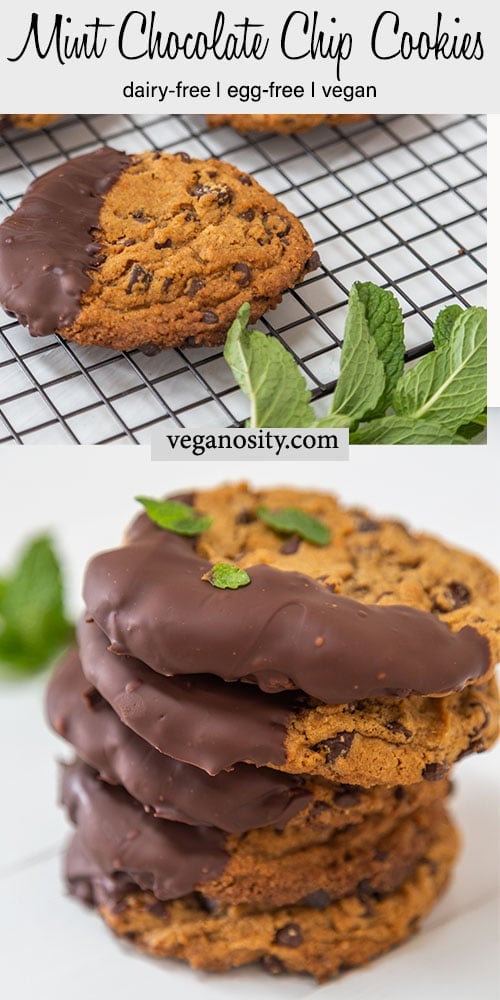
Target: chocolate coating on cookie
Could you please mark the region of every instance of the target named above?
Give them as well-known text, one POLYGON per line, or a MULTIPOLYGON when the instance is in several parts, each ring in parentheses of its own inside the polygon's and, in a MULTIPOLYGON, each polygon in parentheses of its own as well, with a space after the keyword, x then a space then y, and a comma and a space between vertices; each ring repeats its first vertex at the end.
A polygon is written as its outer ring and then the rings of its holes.
POLYGON ((251 584, 234 591, 218 590, 202 579, 213 566, 197 554, 195 541, 161 530, 143 514, 131 528, 128 545, 98 555, 88 564, 83 593, 90 614, 109 639, 112 652, 135 656, 156 671, 168 676, 211 673, 228 681, 251 681, 268 694, 296 688, 330 705, 371 698, 405 697, 410 694, 437 695, 458 691, 487 672, 490 665, 489 641, 469 625, 454 633, 433 614, 402 605, 368 605, 336 593, 304 574, 284 571, 268 565, 246 566, 251 584))
POLYGON ((0 228, 0 302, 36 335, 60 332, 67 340, 119 349, 145 348, 149 351, 188 344, 210 346, 222 343, 241 305, 249 302, 251 322, 279 303, 283 292, 301 280, 319 262, 311 240, 301 223, 274 196, 230 164, 215 159, 201 160, 166 153, 146 152, 128 156, 107 148, 74 159, 34 181, 16 212, 0 228))
POLYGON ((239 764, 231 771, 212 777, 200 769, 167 757, 142 740, 129 728, 122 723, 105 700, 89 684, 82 672, 77 650, 67 655, 51 678, 46 698, 48 718, 53 728, 73 745, 80 757, 97 771, 102 779, 110 783, 123 785, 130 794, 159 817, 193 825, 204 824, 237 833, 271 825, 281 828, 311 800, 311 795, 301 787, 299 779, 274 770, 239 764))
POLYGON ((6 309, 15 314, 21 324, 29 326, 32 336, 44 336, 69 326, 78 315, 82 294, 91 286, 93 270, 97 267, 100 250, 98 235, 99 212, 105 195, 130 163, 130 157, 111 148, 104 147, 86 155, 67 161, 33 181, 17 210, 3 222, 0 228, 0 300, 6 309))
POLYGON ((76 825, 89 856, 104 872, 125 871, 142 889, 151 889, 160 900, 176 898, 219 876, 226 866, 225 836, 221 831, 208 827, 192 827, 177 823, 158 820, 151 816, 122 789, 104 784, 91 769, 81 762, 63 767, 62 788, 62 801, 72 821, 76 825))
POLYGON ((82 621, 77 629, 83 671, 88 680, 110 704, 123 723, 162 753, 200 768, 212 775, 231 768, 235 763, 244 761, 260 766, 267 764, 280 765, 286 762, 285 741, 288 723, 294 714, 294 695, 280 695, 270 699, 254 685, 228 684, 213 676, 165 677, 152 671, 138 660, 127 656, 116 656, 108 650, 108 639, 94 623, 82 621))

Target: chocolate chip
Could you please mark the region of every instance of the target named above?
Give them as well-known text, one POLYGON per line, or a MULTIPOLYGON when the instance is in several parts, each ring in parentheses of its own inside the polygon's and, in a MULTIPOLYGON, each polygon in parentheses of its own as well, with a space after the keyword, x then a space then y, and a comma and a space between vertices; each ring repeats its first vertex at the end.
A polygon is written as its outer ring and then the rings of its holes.
POLYGON ((149 357, 155 356, 161 352, 161 347, 153 342, 148 342, 142 345, 141 345, 139 349, 142 354, 149 357))
POLYGON ((300 537, 298 535, 294 535, 284 541, 279 550, 280 554, 289 555, 294 554, 298 551, 301 541, 300 537))
POLYGON ((249 524, 255 522, 256 518, 254 511, 248 510, 243 510, 238 513, 236 519, 236 523, 242 525, 249 524))
POLYGON ((321 262, 319 254, 317 251, 314 251, 306 264, 305 269, 306 273, 310 272, 317 269, 320 265, 321 262))
POLYGON ((199 905, 205 912, 209 913, 213 913, 220 909, 221 903, 217 900, 215 900, 198 893, 197 898, 199 905))
POLYGON ((221 207, 231 203, 233 197, 233 193, 230 187, 225 184, 214 185, 200 184, 196 184, 189 192, 190 195, 196 198, 200 198, 206 195, 211 195, 216 197, 217 203, 221 207))
POLYGON ((409 729, 402 724, 397 721, 391 721, 385 724, 385 728, 391 732, 403 735, 407 739, 412 739, 413 733, 409 729))
POLYGON ((250 222, 254 220, 255 216, 255 212, 253 208, 248 209, 242 213, 240 213, 238 217, 245 220, 246 221, 250 222))
POLYGON ((470 740, 468 747, 461 752, 456 759, 458 761, 474 753, 480 753, 485 752, 486 748, 482 740, 478 739, 470 740))
POLYGON ((171 238, 167 238, 162 242, 154 242, 154 248, 157 250, 161 250, 167 248, 171 248, 173 244, 171 238))
POLYGON ((126 294, 131 294, 132 291, 135 285, 140 282, 143 286, 142 290, 147 291, 153 279, 153 273, 148 271, 138 264, 135 264, 132 269, 130 276, 128 285, 126 289, 126 294))
POLYGON ((173 278, 169 277, 166 277, 163 282, 162 287, 162 292, 167 292, 173 282, 173 278))
POLYGON ((189 163, 191 162, 191 158, 189 154, 185 152, 181 151, 179 151, 173 154, 185 163, 189 163))
POLYGON ((252 180, 248 175, 242 174, 239 179, 241 184, 248 186, 252 186, 252 180))
POLYGON ((470 709, 479 709, 482 713, 482 720, 478 725, 474 726, 471 732, 471 736, 477 737, 487 726, 490 720, 490 713, 483 704, 478 702, 474 702, 470 704, 470 709))
POLYGON ((358 884, 356 891, 356 895, 359 897, 365 897, 374 895, 375 891, 371 882, 367 879, 362 879, 358 884))
POLYGON ((168 914, 168 904, 164 901, 156 899, 153 903, 147 906, 147 912, 152 915, 164 919, 168 914))
POLYGON ((386 862, 388 859, 388 854, 385 852, 378 849, 375 849, 374 854, 374 859, 379 862, 382 863, 386 862))
POLYGON ((215 324, 219 322, 219 317, 215 312, 211 311, 203 312, 202 319, 203 323, 208 324, 215 324))
POLYGON ((407 795, 405 788, 402 786, 396 786, 393 791, 394 797, 397 801, 402 801, 406 799, 407 795))
POLYGON ((195 347, 199 346, 199 343, 194 336, 188 336, 183 342, 181 346, 186 347, 195 347))
POLYGON ((450 595, 453 605, 453 609, 457 609, 470 603, 471 597, 471 593, 468 587, 462 582, 454 581, 449 584, 447 589, 450 595))
POLYGON ((202 197, 202 196, 212 192, 213 188, 208 185, 204 184, 198 184, 191 188, 188 193, 192 196, 198 198, 202 197))
POLYGON ((128 247, 136 244, 136 240, 133 238, 128 238, 122 242, 123 247, 128 247))
POLYGON ((325 763, 333 763, 342 757, 347 755, 352 745, 354 738, 354 732, 346 732, 339 732, 336 736, 320 743, 313 749, 326 751, 325 763))
POLYGON ((143 209, 137 209, 132 212, 132 216, 135 220, 143 222, 147 222, 151 220, 145 215, 145 214, 143 209))
POLYGON ((185 214, 184 218, 186 222, 197 222, 200 220, 199 219, 196 213, 191 211, 189 211, 185 214))
POLYGON ((278 957, 271 954, 266 954, 262 959, 262 965, 266 971, 272 975, 277 975, 285 972, 285 966, 278 957))
POLYGON ((330 896, 325 890, 317 890, 306 895, 301 901, 305 905, 307 905, 316 910, 324 910, 330 903, 330 896))
POLYGON ((379 522, 371 518, 366 516, 365 511, 356 509, 351 512, 355 522, 356 531, 365 533, 379 531, 381 526, 379 522))
POLYGON ((246 263, 242 262, 235 265, 234 264, 233 271, 239 273, 240 277, 238 283, 242 287, 246 287, 250 283, 251 279, 251 272, 249 267, 246 263))
POLYGON ((194 278, 191 282, 187 292, 187 297, 193 298, 197 293, 199 291, 205 287, 205 283, 203 279, 199 278, 194 278))
POLYGON ((348 809, 358 805, 360 802, 362 796, 360 790, 354 787, 344 786, 341 791, 335 793, 334 800, 335 805, 343 809, 348 809))
POLYGON ((317 818, 329 810, 328 804, 320 800, 316 800, 318 801, 313 802, 311 806, 309 811, 309 815, 310 819, 314 822, 317 818))
POLYGON ((274 939, 275 943, 287 947, 297 947, 303 943, 303 937, 301 929, 299 925, 295 923, 290 923, 279 929, 276 934, 274 939))
POLYGON ((444 763, 432 763, 425 766, 422 771, 422 776, 425 780, 434 781, 440 780, 445 777, 450 767, 444 763))

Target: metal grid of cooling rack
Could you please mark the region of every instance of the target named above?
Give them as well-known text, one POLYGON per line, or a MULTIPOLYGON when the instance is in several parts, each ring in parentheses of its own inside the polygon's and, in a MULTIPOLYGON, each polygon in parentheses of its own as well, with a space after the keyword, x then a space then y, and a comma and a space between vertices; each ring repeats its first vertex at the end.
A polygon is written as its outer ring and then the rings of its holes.
MULTIPOLYGON (((182 149, 197 157, 216 156, 231 161, 277 195, 304 222, 321 255, 322 267, 294 290, 286 293, 280 306, 260 320, 259 327, 277 335, 298 361, 322 413, 336 381, 348 290, 355 280, 371 280, 396 291, 406 319, 406 358, 408 363, 429 351, 432 322, 442 305, 457 301, 464 305, 485 304, 486 268, 486 119, 482 116, 382 116, 351 126, 318 129, 292 137, 269 135, 241 137, 229 127, 208 131, 203 116, 81 116, 63 119, 37 135, 10 131, 0 139, 0 218, 15 208, 30 180, 68 158, 106 143, 131 152, 152 148, 170 151, 182 149)), ((0 310, 0 443, 149 443, 151 427, 223 427, 239 424, 248 414, 248 403, 236 386, 219 349, 168 350, 149 358, 138 351, 120 353, 70 344, 57 337, 34 339, 0 310)))

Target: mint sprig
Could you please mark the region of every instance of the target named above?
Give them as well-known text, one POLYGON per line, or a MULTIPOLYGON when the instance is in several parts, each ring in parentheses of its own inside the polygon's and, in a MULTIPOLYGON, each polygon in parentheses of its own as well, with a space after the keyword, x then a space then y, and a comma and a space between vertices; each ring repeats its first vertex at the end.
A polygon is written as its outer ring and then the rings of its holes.
POLYGON ((379 357, 376 343, 370 332, 367 320, 366 310, 358 291, 358 286, 354 284, 349 297, 349 307, 345 327, 343 347, 341 354, 340 373, 329 412, 329 416, 347 416, 352 421, 359 420, 376 407, 384 391, 385 383, 384 365, 379 357))
POLYGON ((238 383, 252 403, 248 427, 349 427, 351 443, 437 443, 468 443, 484 431, 486 399, 486 310, 481 307, 465 309, 457 305, 445 306, 436 319, 434 329, 434 350, 404 372, 404 325, 399 303, 391 291, 367 282, 354 284, 351 290, 341 353, 340 373, 328 413, 318 418, 310 401, 310 393, 294 358, 277 339, 246 327, 250 313, 250 305, 243 305, 229 331, 224 355, 238 383))
POLYGON ((455 322, 464 311, 458 304, 453 304, 442 309, 438 315, 434 324, 433 335, 434 347, 438 349, 448 343, 455 322))
POLYGON ((475 307, 461 313, 455 320, 447 338, 437 350, 423 358, 398 382, 393 397, 393 408, 400 416, 410 416, 416 421, 423 419, 433 419, 452 433, 481 413, 486 403, 486 309, 475 307))
POLYGON ((329 528, 320 521, 298 508, 291 507, 273 511, 261 505, 256 511, 257 517, 278 534, 296 535, 318 546, 324 546, 328 544, 331 536, 329 528))
POLYGON ((180 501, 166 500, 162 501, 143 496, 136 496, 135 500, 144 506, 147 516, 156 524, 162 528, 184 536, 195 536, 209 529, 212 523, 212 518, 205 516, 200 516, 188 505, 180 501))
POLYGON ((73 640, 74 628, 66 615, 61 567, 51 539, 43 534, 29 542, 22 551, 11 573, 0 578, 0 667, 2 671, 20 675, 30 675, 46 667, 73 640))
POLYGON ((247 427, 305 427, 314 424, 315 415, 310 403, 310 391, 293 357, 275 337, 267 335, 257 330, 247 330, 250 313, 250 305, 246 303, 240 307, 236 318, 228 332, 223 356, 229 365, 236 381, 250 401, 251 412, 247 427))
POLYGON ((234 590, 248 585, 251 581, 250 577, 246 571, 233 565, 226 563, 220 562, 213 565, 210 571, 201 578, 208 582, 213 586, 220 589, 229 589, 234 590))

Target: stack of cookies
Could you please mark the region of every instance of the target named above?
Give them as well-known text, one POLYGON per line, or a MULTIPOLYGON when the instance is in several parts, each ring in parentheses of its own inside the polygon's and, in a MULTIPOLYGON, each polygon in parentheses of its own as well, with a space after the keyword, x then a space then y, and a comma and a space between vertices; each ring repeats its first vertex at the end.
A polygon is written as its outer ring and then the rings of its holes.
POLYGON ((400 522, 376 520, 364 511, 344 509, 330 496, 285 490, 254 491, 233 485, 164 502, 143 501, 147 509, 131 526, 122 547, 97 555, 87 567, 84 588, 86 613, 79 626, 79 644, 54 673, 47 696, 50 724, 73 745, 79 757, 62 770, 62 800, 76 831, 67 855, 66 874, 70 892, 96 906, 109 927, 150 954, 184 959, 197 969, 220 970, 260 960, 269 972, 308 972, 321 981, 374 957, 411 935, 445 886, 457 853, 457 835, 446 809, 450 769, 463 756, 488 749, 498 734, 498 697, 492 672, 500 644, 497 576, 479 560, 430 537, 410 534, 400 522))

